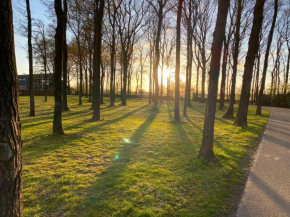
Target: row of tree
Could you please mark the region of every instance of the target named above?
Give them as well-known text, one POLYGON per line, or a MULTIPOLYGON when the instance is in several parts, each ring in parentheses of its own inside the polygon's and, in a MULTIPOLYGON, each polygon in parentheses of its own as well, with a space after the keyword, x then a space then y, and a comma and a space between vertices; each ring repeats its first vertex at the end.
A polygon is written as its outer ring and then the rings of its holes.
MULTIPOLYGON (((88 87, 92 102, 93 120, 100 120, 101 86, 104 65, 102 59, 107 49, 109 58, 110 105, 114 106, 115 100, 117 69, 119 65, 122 105, 126 105, 128 92, 131 88, 134 65, 134 57, 139 53, 140 69, 136 80, 141 79, 141 95, 145 61, 149 56, 149 101, 153 100, 153 110, 157 111, 163 95, 163 67, 174 67, 175 108, 174 121, 180 121, 179 109, 181 54, 182 41, 186 49, 185 97, 183 114, 187 115, 186 107, 190 104, 193 63, 196 67, 196 93, 198 93, 199 70, 201 73, 201 101, 205 100, 206 75, 208 70, 208 92, 202 143, 199 156, 211 160, 215 160, 213 149, 215 116, 219 84, 219 75, 221 66, 220 108, 224 107, 226 83, 230 83, 230 105, 224 116, 233 116, 233 108, 235 101, 237 72, 241 61, 245 60, 242 85, 238 111, 235 121, 235 126, 247 126, 247 115, 251 92, 257 102, 257 114, 260 114, 261 101, 265 89, 269 58, 273 59, 271 86, 271 95, 287 91, 289 67, 289 49, 283 89, 279 88, 280 76, 284 54, 283 47, 288 44, 288 22, 284 23, 284 28, 279 28, 277 21, 281 24, 289 17, 289 3, 282 4, 281 0, 266 3, 266 0, 242 0, 232 1, 228 0, 212 1, 178 0, 180 1, 162 0, 153 1, 147 0, 118 0, 114 1, 94 0, 53 0, 54 13, 53 18, 55 29, 54 47, 51 54, 43 47, 49 45, 40 32, 33 36, 29 0, 26 0, 28 26, 27 30, 29 54, 30 76, 33 72, 33 58, 32 37, 38 38, 42 51, 33 52, 42 60, 44 71, 50 67, 54 77, 54 87, 55 101, 53 127, 53 134, 63 134, 62 121, 62 111, 68 109, 66 97, 68 80, 69 56, 67 41, 67 26, 71 29, 73 36, 72 44, 76 45, 75 53, 77 57, 74 64, 79 80, 79 104, 82 104, 83 78, 88 87), (262 53, 264 60, 262 78, 259 77, 262 53), (273 50, 272 41, 276 36, 277 45, 273 50), (248 39, 248 46, 242 46, 245 39, 248 39), (90 75, 82 75, 86 68, 90 75), (161 71, 161 81, 158 75, 159 67, 161 71), (172 59, 175 50, 175 64, 172 59), (211 41, 211 51, 207 50, 211 41), (232 76, 229 80, 229 70, 232 76)), ((20 124, 18 111, 17 78, 14 49, 12 14, 11 0, 3 0, 0 4, 1 29, 0 40, 2 49, 0 75, 1 88, 0 149, 0 171, 1 177, 0 199, 1 216, 21 216, 21 174, 22 168, 20 124)), ((31 85, 31 115, 35 115, 32 82, 31 85)), ((168 78, 167 91, 172 81, 168 78)))

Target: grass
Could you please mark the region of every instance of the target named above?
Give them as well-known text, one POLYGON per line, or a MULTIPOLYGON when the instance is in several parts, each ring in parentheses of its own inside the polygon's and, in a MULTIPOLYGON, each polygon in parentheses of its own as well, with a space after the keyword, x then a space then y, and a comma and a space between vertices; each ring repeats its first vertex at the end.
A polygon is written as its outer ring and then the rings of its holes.
POLYGON ((49 97, 48 102, 44 102, 43 97, 36 97, 36 117, 28 117, 29 111, 29 97, 20 97, 20 107, 24 145, 23 187, 24 191, 24 216, 98 216, 102 217, 111 216, 149 216, 227 216, 234 205, 232 201, 232 192, 236 191, 238 184, 242 182, 244 172, 243 163, 249 154, 249 150, 255 147, 268 119, 269 113, 265 110, 263 116, 259 117, 254 115, 254 108, 249 108, 248 128, 234 128, 232 119, 221 119, 223 111, 217 111, 217 118, 215 128, 215 139, 214 150, 219 161, 215 164, 196 158, 201 143, 205 104, 195 102, 188 110, 188 118, 182 117, 182 123, 172 123, 174 107, 173 102, 161 104, 159 112, 151 112, 151 107, 146 100, 132 99, 128 101, 128 106, 117 106, 112 108, 108 107, 108 98, 101 109, 102 121, 98 122, 91 122, 92 112, 84 96, 84 105, 79 106, 77 97, 69 96, 69 103, 70 111, 63 114, 63 124, 65 135, 59 136, 52 135, 53 98, 49 97))

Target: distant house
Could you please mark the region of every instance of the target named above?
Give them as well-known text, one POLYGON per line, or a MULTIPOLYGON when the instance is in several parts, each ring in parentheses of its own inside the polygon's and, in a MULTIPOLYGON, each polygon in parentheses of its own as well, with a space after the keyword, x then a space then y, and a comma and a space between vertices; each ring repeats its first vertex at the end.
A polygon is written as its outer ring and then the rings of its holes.
MULTIPOLYGON (((45 88, 45 79, 44 74, 34 74, 33 77, 34 90, 44 90, 45 88)), ((22 90, 29 89, 29 75, 18 75, 19 83, 19 89, 22 90)), ((52 90, 54 89, 53 76, 49 74, 47 76, 47 88, 48 90, 52 90)))

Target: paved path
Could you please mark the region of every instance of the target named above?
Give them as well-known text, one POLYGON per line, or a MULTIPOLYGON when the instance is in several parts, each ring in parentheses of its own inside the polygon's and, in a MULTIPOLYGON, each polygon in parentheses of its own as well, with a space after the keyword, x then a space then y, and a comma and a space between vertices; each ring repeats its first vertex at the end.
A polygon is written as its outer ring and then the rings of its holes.
POLYGON ((290 217, 290 109, 275 108, 269 107, 263 109, 270 109, 271 113, 268 125, 267 126, 255 160, 253 166, 250 171, 249 177, 246 184, 245 190, 236 215, 238 217, 290 217))

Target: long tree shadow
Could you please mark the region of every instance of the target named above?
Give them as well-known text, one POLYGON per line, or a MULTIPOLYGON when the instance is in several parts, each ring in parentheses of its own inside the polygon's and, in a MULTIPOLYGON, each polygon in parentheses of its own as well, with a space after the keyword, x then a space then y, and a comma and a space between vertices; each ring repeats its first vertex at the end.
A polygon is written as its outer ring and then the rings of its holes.
POLYGON ((83 214, 88 210, 91 210, 91 215, 98 213, 101 209, 106 210, 105 206, 109 205, 106 202, 111 200, 111 198, 116 196, 118 196, 114 194, 118 191, 118 189, 122 184, 122 175, 129 164, 131 164, 133 159, 134 154, 138 152, 138 148, 142 147, 142 139, 144 135, 147 131, 150 126, 157 116, 157 112, 151 112, 144 123, 140 126, 130 138, 124 138, 124 147, 115 156, 115 160, 106 170, 102 172, 100 177, 96 177, 96 181, 86 191, 87 196, 83 199, 82 204, 77 205, 80 207, 90 207, 90 209, 82 210, 78 209, 79 212, 83 214))
POLYGON ((47 153, 48 152, 73 145, 74 141, 77 141, 86 135, 91 133, 96 132, 104 127, 121 121, 129 117, 140 110, 144 109, 149 105, 145 105, 140 107, 117 118, 106 121, 96 122, 92 122, 91 119, 83 120, 79 123, 71 125, 68 127, 64 127, 65 135, 57 136, 59 135, 50 135, 52 134, 47 135, 47 133, 43 135, 36 135, 25 141, 28 143, 34 141, 30 144, 25 144, 24 149, 26 152, 26 157, 32 157, 34 158, 47 153), (69 131, 78 128, 83 128, 79 129, 77 133, 72 132, 70 133, 69 131), (86 124, 90 124, 93 123, 93 125, 86 126, 86 124), (38 144, 37 146, 34 144, 38 144), (53 145, 52 143, 53 140, 53 145))

